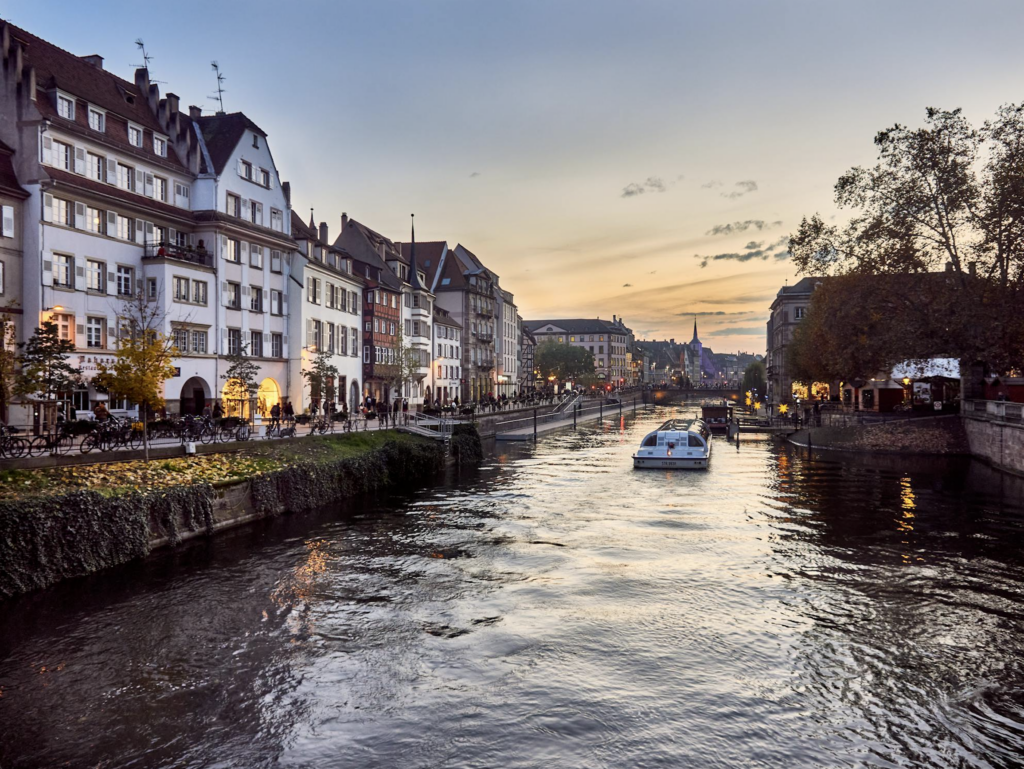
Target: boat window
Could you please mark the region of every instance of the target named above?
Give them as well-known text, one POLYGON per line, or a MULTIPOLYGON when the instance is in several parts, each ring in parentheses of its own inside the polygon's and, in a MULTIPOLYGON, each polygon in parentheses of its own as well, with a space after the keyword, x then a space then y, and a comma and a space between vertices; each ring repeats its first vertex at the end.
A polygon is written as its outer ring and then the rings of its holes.
POLYGON ((644 441, 642 445, 646 447, 657 446, 658 436, 655 432, 647 437, 644 441))
POLYGON ((698 435, 690 434, 688 439, 688 443, 689 447, 696 447, 701 448, 705 445, 698 435))

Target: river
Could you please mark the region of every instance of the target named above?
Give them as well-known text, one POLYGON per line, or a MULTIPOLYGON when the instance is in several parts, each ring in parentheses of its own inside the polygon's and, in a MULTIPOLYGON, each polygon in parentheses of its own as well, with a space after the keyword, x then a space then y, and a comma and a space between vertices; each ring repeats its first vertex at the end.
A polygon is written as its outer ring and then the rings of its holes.
POLYGON ((542 437, 537 444, 499 444, 483 466, 435 488, 255 525, 0 605, 0 767, 147 767, 1018 767, 1024 754, 1024 509, 1021 482, 971 462, 814 454, 744 435, 739 447, 716 438, 709 471, 633 471, 630 456, 644 433, 677 410, 658 411, 542 437))

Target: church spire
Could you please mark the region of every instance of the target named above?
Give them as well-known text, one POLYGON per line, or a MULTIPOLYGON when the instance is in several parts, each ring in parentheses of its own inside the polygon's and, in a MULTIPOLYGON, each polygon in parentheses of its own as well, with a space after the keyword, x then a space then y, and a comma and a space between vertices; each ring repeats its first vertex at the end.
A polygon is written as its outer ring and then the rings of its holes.
POLYGON ((690 343, 699 342, 697 327, 697 322, 696 315, 694 315, 694 325, 693 338, 690 343))
POLYGON ((317 230, 315 223, 314 214, 314 210, 312 206, 310 210, 311 211, 310 220, 308 225, 310 230, 316 232, 317 230))

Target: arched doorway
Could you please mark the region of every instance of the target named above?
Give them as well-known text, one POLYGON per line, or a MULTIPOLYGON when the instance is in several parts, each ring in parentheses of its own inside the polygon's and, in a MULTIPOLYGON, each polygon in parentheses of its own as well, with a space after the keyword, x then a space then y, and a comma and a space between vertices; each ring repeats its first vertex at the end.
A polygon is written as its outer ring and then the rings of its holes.
POLYGON ((280 402, 280 388, 274 379, 270 378, 265 378, 260 384, 257 394, 257 412, 264 417, 269 417, 271 409, 280 402))
POLYGON ((185 381, 182 386, 179 401, 179 410, 181 414, 201 415, 211 395, 209 385, 200 377, 194 376, 185 381))

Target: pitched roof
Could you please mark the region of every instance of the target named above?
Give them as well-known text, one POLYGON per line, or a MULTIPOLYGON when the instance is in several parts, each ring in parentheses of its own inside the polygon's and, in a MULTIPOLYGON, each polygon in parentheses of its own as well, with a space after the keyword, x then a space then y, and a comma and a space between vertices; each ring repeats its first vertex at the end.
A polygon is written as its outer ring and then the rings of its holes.
POLYGON ((194 212, 124 190, 118 187, 91 179, 74 173, 50 167, 46 167, 46 172, 58 190, 66 187, 79 190, 109 199, 114 199, 140 212, 159 212, 168 217, 179 220, 193 221, 197 218, 194 212))
POLYGON ((21 187, 13 166, 13 150, 0 140, 0 193, 16 198, 25 199, 29 197, 29 193, 21 187))
POLYGON ((199 117, 196 122, 200 129, 216 174, 220 175, 247 128, 265 138, 267 134, 242 112, 236 112, 199 117))
POLYGON ((620 334, 625 333, 622 326, 612 322, 599 319, 555 319, 551 320, 523 320, 523 326, 536 335, 539 330, 549 324, 570 334, 598 333, 603 334, 611 333, 620 334))
POLYGON ((319 242, 319 235, 318 231, 310 229, 308 225, 303 222, 301 218, 293 208, 291 214, 291 231, 293 239, 298 240, 310 240, 319 242))
POLYGON ((401 281, 380 257, 378 252, 370 241, 366 233, 368 229, 349 218, 334 242, 333 246, 347 253, 354 260, 370 267, 371 271, 371 280, 378 280, 378 274, 380 284, 395 291, 401 291, 402 285, 401 281))
POLYGON ((463 327, 455 319, 451 317, 450 313, 446 310, 435 305, 433 316, 435 325, 443 325, 460 329, 463 327))
MULTIPOLYGON (((426 274, 428 286, 431 282, 447 245, 447 241, 416 241, 416 256, 420 269, 426 274)), ((408 262, 411 258, 411 243, 404 242, 400 244, 402 257, 408 262)))
POLYGON ((148 95, 141 92, 136 85, 92 64, 84 59, 69 52, 12 24, 7 23, 11 36, 24 45, 25 63, 35 68, 37 88, 44 90, 57 88, 162 134, 163 130, 149 106, 148 95))

